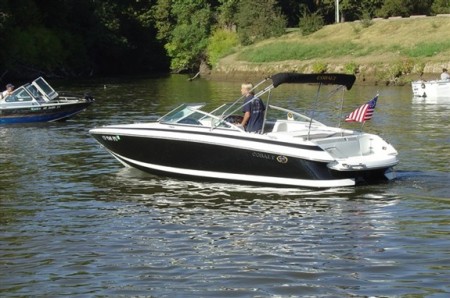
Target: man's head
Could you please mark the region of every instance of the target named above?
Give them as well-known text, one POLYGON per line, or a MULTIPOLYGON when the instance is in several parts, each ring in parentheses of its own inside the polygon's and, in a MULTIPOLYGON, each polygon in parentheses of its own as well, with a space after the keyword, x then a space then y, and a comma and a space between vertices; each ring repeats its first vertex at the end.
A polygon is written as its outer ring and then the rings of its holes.
POLYGON ((253 85, 250 83, 243 83, 241 86, 241 94, 244 95, 248 95, 253 88, 253 85))

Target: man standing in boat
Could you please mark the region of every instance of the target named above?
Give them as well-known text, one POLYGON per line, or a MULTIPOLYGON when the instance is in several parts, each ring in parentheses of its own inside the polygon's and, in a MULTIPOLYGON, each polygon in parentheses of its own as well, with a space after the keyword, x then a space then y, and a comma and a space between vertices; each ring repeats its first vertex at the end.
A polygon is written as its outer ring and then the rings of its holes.
POLYGON ((442 80, 450 80, 450 75, 447 70, 446 68, 443 68, 440 78, 442 80))
POLYGON ((263 128, 265 106, 260 98, 255 98, 253 91, 252 93, 253 85, 250 83, 245 83, 241 85, 241 93, 245 98, 243 109, 244 116, 241 124, 247 132, 260 133, 262 132, 262 126, 263 128))

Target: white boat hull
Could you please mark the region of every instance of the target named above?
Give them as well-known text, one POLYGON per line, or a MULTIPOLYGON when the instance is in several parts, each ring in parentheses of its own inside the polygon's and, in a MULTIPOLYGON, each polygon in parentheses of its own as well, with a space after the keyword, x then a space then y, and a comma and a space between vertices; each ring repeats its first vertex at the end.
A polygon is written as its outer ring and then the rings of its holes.
MULTIPOLYGON (((322 138, 304 141, 307 131, 285 132, 272 132, 265 135, 242 133, 225 129, 217 129, 212 132, 206 127, 184 127, 154 123, 152 124, 134 124, 97 128, 90 130, 92 136, 123 164, 154 174, 194 179, 225 181, 270 185, 322 188, 353 186, 361 182, 366 183, 383 180, 390 180, 384 174, 398 163, 396 150, 376 135, 362 134, 322 138)), ((325 126, 319 133, 324 134, 325 126)), ((296 128, 300 125, 292 123, 296 128)), ((317 137, 311 134, 310 138, 317 137)), ((334 133, 330 129, 329 134, 334 133)))
POLYGON ((418 81, 412 81, 412 87, 413 95, 416 97, 450 97, 450 80, 440 80, 424 81, 420 80, 418 81))

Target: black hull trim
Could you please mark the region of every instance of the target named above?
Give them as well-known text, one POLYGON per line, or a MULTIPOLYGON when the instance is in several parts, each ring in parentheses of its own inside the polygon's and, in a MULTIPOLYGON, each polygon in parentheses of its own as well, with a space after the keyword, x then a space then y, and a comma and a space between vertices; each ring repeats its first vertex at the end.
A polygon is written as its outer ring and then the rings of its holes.
POLYGON ((205 172, 232 173, 240 175, 249 175, 314 180, 321 180, 334 179, 325 162, 312 161, 299 158, 275 154, 264 151, 263 144, 258 149, 250 150, 239 148, 231 142, 226 146, 209 143, 192 142, 180 140, 126 136, 109 136, 93 135, 96 139, 111 152, 119 156, 127 158, 132 161, 138 161, 144 164, 159 166, 175 169, 193 169, 205 172))
MULTIPOLYGON (((242 175, 226 173, 212 172, 204 175, 186 174, 186 169, 182 169, 169 171, 156 168, 142 165, 140 162, 134 162, 116 155, 111 154, 124 164, 128 166, 153 175, 174 178, 184 180, 203 182, 217 182, 239 184, 279 187, 291 187, 320 188, 351 186, 355 185, 354 180, 348 179, 324 180, 312 180, 285 178, 265 176, 242 175)), ((188 169, 187 172, 191 172, 188 169)), ((197 172, 195 169, 193 172, 197 172)))

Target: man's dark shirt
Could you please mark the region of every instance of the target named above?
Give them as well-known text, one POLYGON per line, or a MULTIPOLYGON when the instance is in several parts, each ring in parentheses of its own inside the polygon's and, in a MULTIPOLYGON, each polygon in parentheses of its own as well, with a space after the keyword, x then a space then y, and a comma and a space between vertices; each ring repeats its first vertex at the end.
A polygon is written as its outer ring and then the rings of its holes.
POLYGON ((250 95, 245 98, 243 112, 250 112, 250 117, 247 124, 246 129, 247 132, 260 132, 262 129, 264 119, 264 115, 265 107, 261 99, 259 98, 254 99, 251 103, 249 103, 254 97, 254 95, 250 95))

